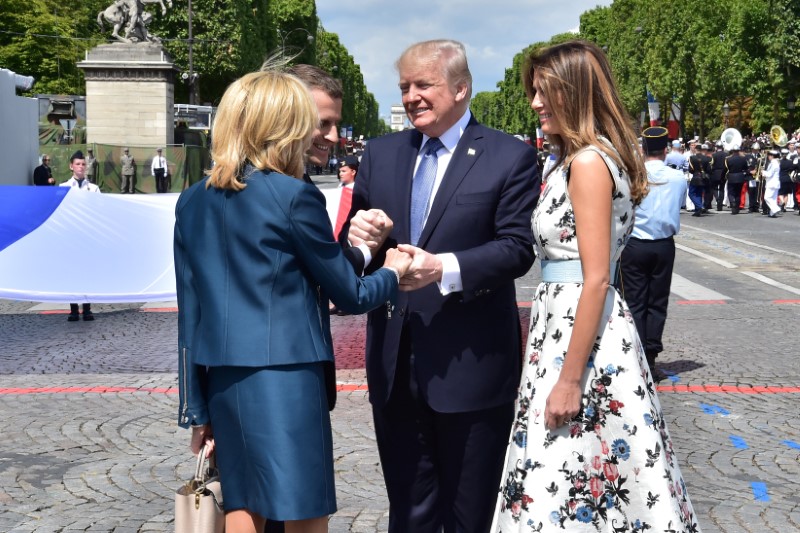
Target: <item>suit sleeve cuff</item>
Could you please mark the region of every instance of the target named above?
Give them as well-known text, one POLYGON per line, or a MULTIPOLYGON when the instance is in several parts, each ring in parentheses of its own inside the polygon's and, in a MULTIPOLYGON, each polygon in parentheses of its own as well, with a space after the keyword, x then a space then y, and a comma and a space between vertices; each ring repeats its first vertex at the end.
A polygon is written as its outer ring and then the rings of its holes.
POLYGON ((442 278, 440 282, 436 282, 443 297, 455 292, 461 292, 463 289, 463 285, 460 270, 460 266, 454 253, 436 254, 442 264, 442 278))
MULTIPOLYGON (((372 256, 369 248, 366 244, 362 243, 356 247, 362 252, 364 260, 364 270, 365 272, 372 259, 372 256)), ((363 276, 363 271, 362 274, 363 276)))

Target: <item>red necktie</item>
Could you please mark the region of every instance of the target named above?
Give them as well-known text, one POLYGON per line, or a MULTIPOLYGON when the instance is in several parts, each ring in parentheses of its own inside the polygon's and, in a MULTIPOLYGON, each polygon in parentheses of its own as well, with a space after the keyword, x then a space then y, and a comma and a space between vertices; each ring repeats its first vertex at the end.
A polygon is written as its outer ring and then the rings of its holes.
POLYGON ((352 202, 352 189, 348 187, 343 187, 341 193, 340 201, 335 225, 334 230, 334 239, 338 240, 339 234, 342 228, 347 221, 348 214, 349 214, 352 202))

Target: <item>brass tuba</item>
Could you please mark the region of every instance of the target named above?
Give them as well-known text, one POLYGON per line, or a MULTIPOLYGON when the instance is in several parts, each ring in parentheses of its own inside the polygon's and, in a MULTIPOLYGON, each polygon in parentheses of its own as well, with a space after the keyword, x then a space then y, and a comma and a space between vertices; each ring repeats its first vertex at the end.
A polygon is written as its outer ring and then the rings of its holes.
POLYGON ((729 151, 735 146, 741 148, 742 142, 742 135, 737 129, 733 128, 728 128, 722 132, 720 139, 726 152, 729 151))
POLYGON ((788 137, 786 133, 782 127, 778 125, 773 125, 770 130, 770 135, 773 143, 778 146, 783 147, 788 143, 788 137))

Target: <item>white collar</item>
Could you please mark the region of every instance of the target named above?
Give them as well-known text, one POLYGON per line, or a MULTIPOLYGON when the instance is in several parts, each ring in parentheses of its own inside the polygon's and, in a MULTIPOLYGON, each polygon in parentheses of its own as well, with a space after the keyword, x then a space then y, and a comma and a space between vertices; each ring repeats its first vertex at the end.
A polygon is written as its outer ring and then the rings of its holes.
MULTIPOLYGON (((445 148, 452 154, 458 143, 472 116, 471 112, 468 108, 463 116, 452 126, 442 134, 439 138, 445 148)), ((421 148, 431 138, 424 133, 421 148)))

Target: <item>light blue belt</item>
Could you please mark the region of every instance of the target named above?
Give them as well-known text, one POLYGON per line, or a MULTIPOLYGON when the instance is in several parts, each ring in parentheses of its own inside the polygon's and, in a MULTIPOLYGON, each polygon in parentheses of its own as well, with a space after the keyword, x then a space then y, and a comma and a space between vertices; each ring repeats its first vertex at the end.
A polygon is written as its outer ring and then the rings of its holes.
MULTIPOLYGON (((542 280, 546 283, 584 283, 581 263, 580 260, 541 260, 542 274, 542 280)), ((615 284, 617 268, 616 262, 610 264, 610 271, 611 284, 615 284)))

